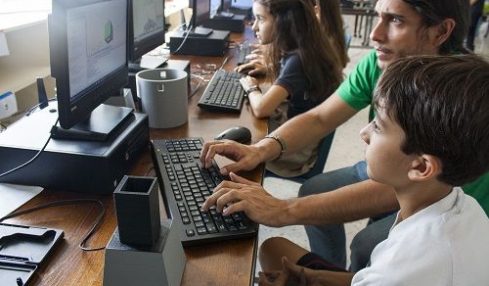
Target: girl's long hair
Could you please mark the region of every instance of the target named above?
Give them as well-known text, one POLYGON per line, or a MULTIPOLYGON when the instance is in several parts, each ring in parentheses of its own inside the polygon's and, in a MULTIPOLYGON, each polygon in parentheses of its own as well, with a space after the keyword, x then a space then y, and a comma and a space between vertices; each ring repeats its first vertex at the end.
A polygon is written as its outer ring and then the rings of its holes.
POLYGON ((346 42, 344 30, 344 25, 342 17, 341 18, 340 1, 338 0, 309 0, 314 5, 318 6, 320 11, 320 23, 326 34, 330 39, 335 46, 337 50, 341 60, 342 66, 345 67, 349 60, 347 52, 346 42))
POLYGON ((299 55, 306 78, 308 94, 317 102, 321 102, 336 90, 342 80, 342 70, 343 66, 339 56, 337 50, 323 31, 315 16, 314 10, 312 6, 304 0, 253 0, 264 6, 273 17, 274 21, 272 31, 273 35, 273 39, 267 50, 266 57, 267 66, 269 70, 269 74, 273 80, 278 77, 280 69, 280 60, 286 53, 296 51, 299 55))

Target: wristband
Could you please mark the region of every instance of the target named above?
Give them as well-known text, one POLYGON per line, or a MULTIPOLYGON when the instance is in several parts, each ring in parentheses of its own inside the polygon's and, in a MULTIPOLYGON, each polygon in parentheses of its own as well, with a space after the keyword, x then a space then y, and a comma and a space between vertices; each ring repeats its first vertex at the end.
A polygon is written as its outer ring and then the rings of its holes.
POLYGON ((261 93, 261 89, 257 86, 256 85, 251 87, 247 90, 246 89, 246 93, 249 94, 253 92, 258 91, 261 93))
POLYGON ((281 150, 279 156, 274 160, 278 160, 287 149, 287 146, 285 141, 279 136, 275 134, 269 134, 264 137, 265 138, 269 138, 274 140, 279 143, 281 150))

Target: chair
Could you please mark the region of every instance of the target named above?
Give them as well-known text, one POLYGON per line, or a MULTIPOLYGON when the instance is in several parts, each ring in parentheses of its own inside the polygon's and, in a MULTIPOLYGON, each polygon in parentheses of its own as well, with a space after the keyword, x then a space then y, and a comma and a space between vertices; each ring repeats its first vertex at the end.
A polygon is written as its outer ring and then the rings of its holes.
POLYGON ((322 139, 319 144, 318 152, 318 156, 316 161, 313 167, 306 173, 302 175, 294 177, 282 177, 275 174, 267 170, 265 173, 265 177, 275 177, 284 179, 294 181, 298 183, 302 183, 308 179, 322 173, 331 147, 335 132, 334 131, 322 139))

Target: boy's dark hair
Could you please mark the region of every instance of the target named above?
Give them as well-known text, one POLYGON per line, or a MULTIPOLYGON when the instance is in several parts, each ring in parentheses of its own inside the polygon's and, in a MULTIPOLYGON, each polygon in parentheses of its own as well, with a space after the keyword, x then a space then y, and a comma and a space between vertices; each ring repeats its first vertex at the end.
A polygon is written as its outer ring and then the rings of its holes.
POLYGON ((384 109, 390 118, 399 124, 405 133, 405 141, 400 149, 407 154, 429 154, 438 157, 442 163, 442 172, 437 178, 441 181, 454 186, 460 186, 477 178, 484 173, 489 170, 489 63, 476 55, 460 55, 458 56, 423 56, 402 58, 388 66, 378 83, 374 96, 374 105, 378 108, 384 109))
POLYGON ((469 52, 463 45, 464 40, 468 31, 470 15, 470 5, 468 0, 402 0, 405 2, 420 14, 423 19, 424 24, 428 27, 440 24, 445 19, 452 18, 456 24, 450 36, 440 47, 440 54, 467 53, 469 52))

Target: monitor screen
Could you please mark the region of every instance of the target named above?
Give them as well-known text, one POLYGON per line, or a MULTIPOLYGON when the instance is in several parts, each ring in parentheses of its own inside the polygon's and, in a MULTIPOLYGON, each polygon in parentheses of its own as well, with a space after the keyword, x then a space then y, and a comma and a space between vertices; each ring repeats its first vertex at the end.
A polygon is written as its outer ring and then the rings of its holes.
POLYGON ((208 21, 210 17, 211 7, 211 0, 190 0, 192 11, 192 18, 191 25, 194 27, 200 26, 204 24, 208 21))
POLYGON ((231 8, 232 4, 232 0, 222 0, 222 9, 223 11, 227 11, 231 8))
POLYGON ((222 11, 222 0, 210 0, 210 18, 212 18, 221 11, 222 11))
POLYGON ((126 0, 53 0, 53 11, 49 18, 49 27, 51 62, 51 73, 56 79, 59 119, 61 127, 67 129, 88 118, 94 109, 112 95, 117 93, 127 83, 127 61, 126 50, 127 22, 126 18, 127 12, 126 0))
POLYGON ((164 5, 164 0, 129 0, 129 32, 128 36, 129 44, 129 57, 130 61, 137 62, 145 54, 159 46, 165 42, 165 28, 164 5))

